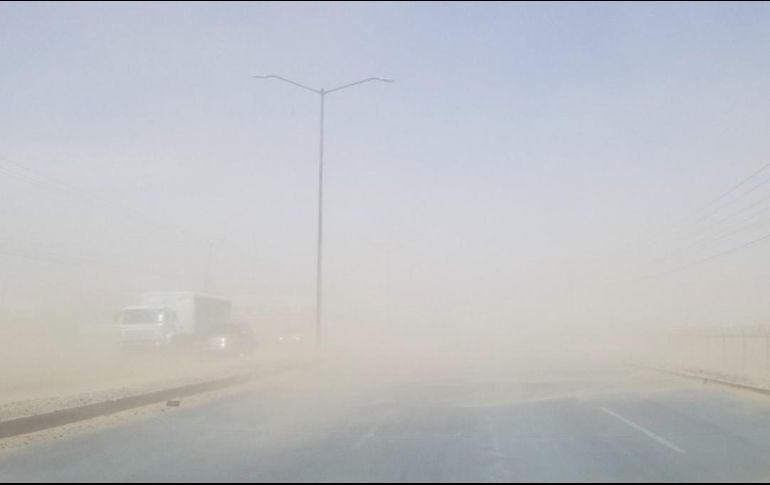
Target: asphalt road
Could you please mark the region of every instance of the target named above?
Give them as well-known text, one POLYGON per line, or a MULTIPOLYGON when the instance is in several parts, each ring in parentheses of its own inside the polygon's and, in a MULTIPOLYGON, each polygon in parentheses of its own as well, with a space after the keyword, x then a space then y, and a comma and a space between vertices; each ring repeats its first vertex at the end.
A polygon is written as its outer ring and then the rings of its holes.
POLYGON ((0 455, 0 482, 25 481, 580 481, 754 481, 770 479, 770 399, 665 376, 631 370, 554 372, 516 375, 473 373, 418 378, 409 372, 385 377, 358 370, 339 372, 323 368, 287 378, 269 387, 258 387, 161 414, 0 455))

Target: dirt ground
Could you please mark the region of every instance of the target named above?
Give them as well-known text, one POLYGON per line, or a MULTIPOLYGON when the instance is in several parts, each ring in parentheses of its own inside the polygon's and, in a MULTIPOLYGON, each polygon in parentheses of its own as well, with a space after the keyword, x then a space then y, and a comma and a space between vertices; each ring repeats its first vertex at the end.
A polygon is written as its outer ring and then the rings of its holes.
POLYGON ((0 354, 0 421, 117 398, 254 371, 267 370, 300 357, 297 353, 274 349, 263 349, 249 357, 225 358, 202 358, 190 349, 164 350, 154 349, 128 351, 119 349, 109 328, 94 332, 82 332, 75 338, 60 340, 49 335, 15 332, 12 336, 7 331, 0 338, 4 345, 0 354))

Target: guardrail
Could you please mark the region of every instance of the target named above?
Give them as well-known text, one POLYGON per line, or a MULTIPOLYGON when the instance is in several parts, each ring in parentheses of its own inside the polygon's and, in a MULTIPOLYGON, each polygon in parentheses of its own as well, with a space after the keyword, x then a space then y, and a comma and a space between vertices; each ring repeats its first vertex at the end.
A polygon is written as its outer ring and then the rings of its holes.
POLYGON ((760 394, 770 397, 770 388, 760 386, 755 384, 737 381, 724 377, 718 377, 704 372, 675 370, 655 367, 645 366, 648 369, 663 373, 700 381, 704 383, 713 383, 724 386, 760 394))
POLYGON ((763 386, 770 383, 770 329, 755 326, 751 327, 724 329, 690 329, 686 330, 652 331, 643 335, 635 335, 630 346, 639 351, 634 354, 638 362, 645 362, 651 366, 688 371, 704 372, 714 376, 723 376, 735 382, 751 382, 763 386))
POLYGON ((669 367, 673 365, 683 368, 698 368, 727 374, 740 375, 750 378, 766 380, 770 379, 770 335, 745 333, 726 333, 722 334, 690 335, 677 337, 669 335, 666 340, 660 343, 659 351, 663 354, 659 360, 669 367))

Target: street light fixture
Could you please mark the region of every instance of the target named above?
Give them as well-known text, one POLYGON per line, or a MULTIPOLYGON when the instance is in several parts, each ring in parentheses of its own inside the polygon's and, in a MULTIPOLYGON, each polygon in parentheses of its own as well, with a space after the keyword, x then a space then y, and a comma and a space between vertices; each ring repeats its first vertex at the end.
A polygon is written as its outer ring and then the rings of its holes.
POLYGON ((316 350, 320 349, 322 338, 322 272, 323 242, 323 195, 324 141, 324 108, 326 95, 338 91, 369 82, 394 83, 394 79, 378 77, 367 78, 330 89, 317 89, 278 75, 270 74, 252 76, 256 79, 272 79, 284 82, 319 95, 320 99, 320 113, 319 160, 318 201, 317 259, 316 276, 316 297, 315 334, 316 350))

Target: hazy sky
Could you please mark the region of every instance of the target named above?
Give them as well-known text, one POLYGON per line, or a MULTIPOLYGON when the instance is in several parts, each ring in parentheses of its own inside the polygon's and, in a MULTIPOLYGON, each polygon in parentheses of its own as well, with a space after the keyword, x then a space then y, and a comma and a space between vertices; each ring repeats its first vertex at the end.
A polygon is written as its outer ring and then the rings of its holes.
MULTIPOLYGON (((770 315, 762 306, 770 286, 760 265, 769 263, 767 246, 720 264, 624 288, 596 283, 661 253, 690 236, 630 245, 704 203, 770 161, 770 62, 770 5, 756 3, 607 4, 399 3, 375 4, 200 4, 0 4, 0 194, 0 251, 0 279, 8 308, 23 313, 41 302, 81 301, 90 293, 133 299, 141 289, 199 287, 204 279, 209 240, 216 240, 212 254, 214 291, 251 296, 256 314, 310 318, 313 302, 318 98, 278 82, 251 79, 255 73, 275 73, 324 88, 371 76, 395 77, 395 85, 368 84, 327 98, 327 307, 330 320, 379 324, 472 325, 551 320, 578 314, 588 318, 676 321, 756 320, 770 315)), ((673 266, 716 252, 718 248, 676 259, 673 266)))

